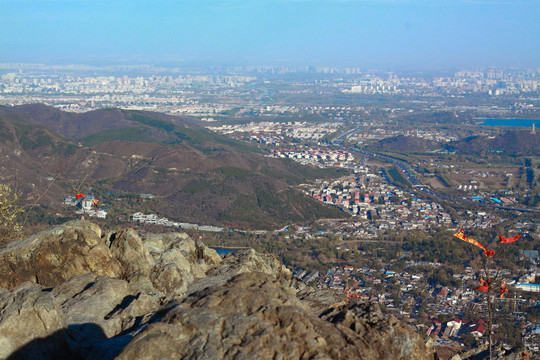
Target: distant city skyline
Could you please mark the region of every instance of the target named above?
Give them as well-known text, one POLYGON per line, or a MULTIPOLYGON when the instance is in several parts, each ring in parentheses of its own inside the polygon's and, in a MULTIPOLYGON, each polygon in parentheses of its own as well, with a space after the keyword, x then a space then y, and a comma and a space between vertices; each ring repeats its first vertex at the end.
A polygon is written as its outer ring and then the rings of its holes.
POLYGON ((404 69, 429 69, 497 66, 540 67, 540 1, 501 1, 351 0, 229 0, 151 1, 147 0, 73 1, 0 0, 0 62, 59 63, 86 63, 90 64, 135 63, 172 64, 187 62, 196 63, 262 65, 314 65, 404 69))

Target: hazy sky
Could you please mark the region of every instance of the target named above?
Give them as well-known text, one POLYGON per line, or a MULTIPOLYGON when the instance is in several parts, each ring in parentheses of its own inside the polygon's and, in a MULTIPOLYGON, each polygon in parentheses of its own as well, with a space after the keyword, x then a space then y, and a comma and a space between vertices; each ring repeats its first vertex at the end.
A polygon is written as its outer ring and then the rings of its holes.
POLYGON ((151 0, 71 0, 57 1, 35 0, 0 0, 0 62, 66 62, 70 63, 107 62, 159 62, 173 60, 263 64, 341 65, 365 67, 438 68, 448 67, 495 66, 540 67, 540 0, 477 1, 443 0, 378 0, 184 0, 169 1, 151 0))

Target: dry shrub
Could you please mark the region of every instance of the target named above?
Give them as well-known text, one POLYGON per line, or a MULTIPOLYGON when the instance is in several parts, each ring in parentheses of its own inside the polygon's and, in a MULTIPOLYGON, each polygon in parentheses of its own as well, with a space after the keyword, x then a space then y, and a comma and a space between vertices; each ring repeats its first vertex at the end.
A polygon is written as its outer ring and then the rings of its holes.
POLYGON ((18 223, 17 218, 23 212, 22 207, 18 204, 19 195, 12 190, 8 185, 0 184, 0 246, 2 247, 13 241, 18 239, 20 237, 22 226, 18 223))

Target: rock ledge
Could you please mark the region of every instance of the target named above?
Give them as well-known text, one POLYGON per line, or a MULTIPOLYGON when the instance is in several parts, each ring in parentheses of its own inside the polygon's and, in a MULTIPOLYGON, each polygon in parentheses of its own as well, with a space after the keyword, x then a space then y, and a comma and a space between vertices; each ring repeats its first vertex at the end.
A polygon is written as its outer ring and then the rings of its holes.
POLYGON ((38 358, 43 359, 73 358, 80 359, 254 359, 433 359, 432 349, 422 341, 420 336, 394 318, 383 315, 377 305, 349 303, 341 295, 312 289, 294 279, 289 270, 271 256, 258 253, 251 249, 241 250, 222 258, 213 250, 181 233, 161 234, 142 238, 132 229, 108 233, 88 221, 73 221, 37 234, 0 249, 0 359, 38 358))

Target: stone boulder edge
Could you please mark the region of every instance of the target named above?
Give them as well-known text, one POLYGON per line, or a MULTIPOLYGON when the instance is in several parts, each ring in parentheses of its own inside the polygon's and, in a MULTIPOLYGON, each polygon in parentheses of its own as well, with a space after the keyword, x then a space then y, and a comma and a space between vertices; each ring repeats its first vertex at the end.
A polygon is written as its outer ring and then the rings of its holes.
MULTIPOLYGON (((65 330, 67 326, 60 307, 50 292, 44 292, 40 286, 27 282, 9 292, 4 292, 0 297, 0 360, 13 356, 17 358, 44 358, 42 354, 56 354, 61 358, 66 358, 71 356, 65 330)), ((53 355, 45 358, 54 358, 53 355)))
POLYGON ((87 273, 94 273, 101 276, 118 277, 123 271, 121 263, 113 256, 101 237, 101 229, 96 225, 87 221, 71 221, 60 226, 33 235, 27 238, 12 243, 0 250, 0 287, 11 289, 26 281, 30 281, 48 287, 56 286, 68 280, 75 275, 87 273))
POLYGON ((0 272, 6 269, 7 275, 0 276, 8 290, 0 288, 0 345, 6 344, 0 359, 28 354, 34 358, 129 359, 223 358, 228 359, 286 359, 395 359, 426 360, 434 358, 431 347, 423 343, 420 336, 394 318, 383 315, 376 305, 347 303, 343 295, 313 289, 293 278, 290 271, 271 255, 260 254, 251 249, 241 250, 222 258, 213 250, 182 233, 164 234, 140 237, 133 229, 103 233, 99 227, 87 221, 75 221, 35 235, 0 250, 0 272), (13 323, 18 311, 27 316, 29 322, 36 321, 34 314, 40 314, 46 321, 35 329, 13 323), (24 275, 10 282, 4 279, 15 274, 16 265, 24 268, 24 275), (34 264, 33 252, 38 253, 49 261, 34 264), (52 275, 46 278, 45 270, 52 275))

